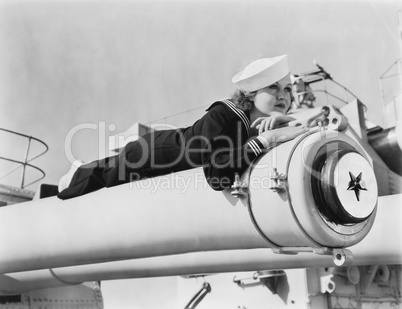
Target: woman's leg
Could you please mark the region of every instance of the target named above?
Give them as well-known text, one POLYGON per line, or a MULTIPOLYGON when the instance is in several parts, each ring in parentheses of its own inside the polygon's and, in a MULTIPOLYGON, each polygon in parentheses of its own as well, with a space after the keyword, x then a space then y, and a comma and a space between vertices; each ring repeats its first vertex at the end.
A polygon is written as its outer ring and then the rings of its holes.
POLYGON ((61 199, 67 199, 83 195, 100 189, 106 187, 111 187, 140 179, 142 172, 149 164, 149 158, 143 156, 143 145, 137 141, 127 144, 120 154, 115 156, 105 158, 101 160, 90 162, 79 167, 72 178, 70 185, 57 195, 61 199))
POLYGON ((91 163, 84 164, 77 169, 68 187, 59 193, 58 196, 61 199, 67 199, 83 195, 100 189, 105 187, 105 182, 103 178, 103 170, 106 165, 104 164, 111 158, 107 158, 102 160, 90 162, 91 163))

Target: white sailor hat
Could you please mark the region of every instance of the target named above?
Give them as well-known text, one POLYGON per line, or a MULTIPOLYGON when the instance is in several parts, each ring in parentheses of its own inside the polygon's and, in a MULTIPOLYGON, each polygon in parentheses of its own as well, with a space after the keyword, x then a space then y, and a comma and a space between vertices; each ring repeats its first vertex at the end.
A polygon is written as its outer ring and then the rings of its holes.
POLYGON ((249 92, 256 91, 272 84, 276 82, 284 77, 289 74, 289 70, 287 60, 287 55, 277 56, 279 57, 269 58, 263 58, 252 62, 243 70, 238 73, 232 78, 232 82, 241 90, 249 92))

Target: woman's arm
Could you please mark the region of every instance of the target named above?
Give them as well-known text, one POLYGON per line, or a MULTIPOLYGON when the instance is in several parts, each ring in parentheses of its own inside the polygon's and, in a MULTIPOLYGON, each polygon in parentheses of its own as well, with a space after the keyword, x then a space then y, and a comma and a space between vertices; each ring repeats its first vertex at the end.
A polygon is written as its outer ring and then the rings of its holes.
POLYGON ((223 104, 214 107, 202 118, 199 124, 201 129, 203 138, 201 147, 202 151, 202 163, 204 167, 204 174, 210 186, 215 190, 222 190, 232 185, 235 177, 236 172, 240 175, 252 164, 255 159, 263 154, 265 150, 275 144, 289 140, 306 131, 305 129, 294 127, 285 127, 277 129, 265 131, 257 136, 250 138, 247 134, 247 129, 242 121, 236 116, 229 112, 223 104))
POLYGON ((203 134, 206 138, 205 140, 210 144, 203 147, 209 147, 209 151, 205 151, 203 158, 204 174, 210 186, 215 190, 222 190, 231 186, 233 183, 236 172, 240 175, 252 164, 254 160, 265 152, 265 150, 273 145, 292 139, 306 131, 306 129, 295 127, 285 127, 266 131, 259 135, 251 138, 247 136, 246 129, 241 121, 234 117, 228 119, 223 110, 217 109, 215 111, 211 110, 206 125, 203 129, 203 134))
POLYGON ((251 125, 252 128, 254 128, 258 129, 258 133, 260 134, 268 130, 273 130, 273 129, 285 126, 290 122, 296 119, 287 115, 277 112, 272 112, 269 116, 265 117, 260 117, 255 120, 251 125))

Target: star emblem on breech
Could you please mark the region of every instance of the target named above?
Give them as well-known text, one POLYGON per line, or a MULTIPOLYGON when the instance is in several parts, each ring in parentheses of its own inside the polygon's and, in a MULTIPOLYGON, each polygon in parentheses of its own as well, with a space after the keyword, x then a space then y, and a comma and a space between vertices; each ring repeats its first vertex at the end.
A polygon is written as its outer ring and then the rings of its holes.
POLYGON ((350 177, 350 181, 347 190, 353 190, 355 193, 356 197, 359 202, 360 198, 360 191, 362 190, 367 191, 367 189, 363 187, 361 181, 362 181, 361 176, 362 178, 362 172, 356 177, 352 174, 354 173, 349 172, 350 177))

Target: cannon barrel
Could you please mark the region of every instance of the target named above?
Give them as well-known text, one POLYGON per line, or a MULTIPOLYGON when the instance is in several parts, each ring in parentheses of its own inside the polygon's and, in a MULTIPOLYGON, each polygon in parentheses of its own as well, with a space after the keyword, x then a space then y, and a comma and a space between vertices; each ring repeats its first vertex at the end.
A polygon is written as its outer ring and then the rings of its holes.
MULTIPOLYGON (((98 281, 122 279, 170 276, 181 276, 230 272, 256 271, 261 270, 303 268, 330 267, 334 265, 330 256, 307 253, 292 255, 275 254, 269 248, 264 249, 233 250, 198 252, 120 261, 47 269, 19 272, 0 275, 0 295, 12 295, 31 290, 77 284, 89 281, 98 281)), ((399 264, 402 259, 402 247, 394 244, 402 242, 402 228, 399 222, 402 215, 402 210, 400 206, 402 202, 402 194, 380 197, 378 201, 378 210, 375 223, 369 234, 359 243, 350 248, 354 256, 352 265, 377 265, 380 260, 383 265, 392 265, 399 264), (384 235, 390 235, 394 235, 392 241, 384 241, 384 235)))
POLYGON ((237 194, 232 194, 234 190, 213 191, 206 183, 201 169, 195 169, 100 190, 80 197, 63 201, 53 197, 1 208, 0 243, 0 273, 6 273, 163 256, 199 252, 269 248, 278 253, 293 253, 309 251, 325 253, 327 249, 349 247, 361 241, 371 229, 375 217, 377 204, 377 184, 370 163, 357 142, 338 131, 314 130, 291 141, 279 145, 266 153, 242 175, 237 194))

